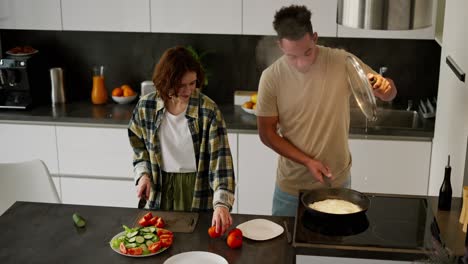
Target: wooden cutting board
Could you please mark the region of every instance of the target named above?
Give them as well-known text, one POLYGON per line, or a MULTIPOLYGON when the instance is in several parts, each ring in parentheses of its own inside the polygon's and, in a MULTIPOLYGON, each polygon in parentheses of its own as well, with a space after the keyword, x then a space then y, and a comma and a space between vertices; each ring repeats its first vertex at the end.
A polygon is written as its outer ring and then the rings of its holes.
POLYGON ((195 212, 185 212, 163 211, 157 211, 141 210, 137 217, 138 220, 145 214, 149 212, 154 216, 162 217, 165 223, 165 228, 173 232, 178 233, 192 233, 194 230, 198 222, 199 214, 195 212))

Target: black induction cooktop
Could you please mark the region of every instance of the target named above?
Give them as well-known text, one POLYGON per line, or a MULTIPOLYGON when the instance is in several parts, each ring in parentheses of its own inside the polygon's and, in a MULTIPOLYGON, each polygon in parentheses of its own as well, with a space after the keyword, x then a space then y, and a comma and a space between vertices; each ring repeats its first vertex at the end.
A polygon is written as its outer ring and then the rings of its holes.
POLYGON ((299 202, 295 223, 294 234, 294 247, 310 247, 355 249, 369 251, 384 251, 418 253, 423 253, 432 248, 434 239, 438 239, 438 228, 432 210, 428 210, 427 199, 415 196, 394 196, 371 194, 367 194, 370 200, 370 206, 366 213, 344 221, 329 219, 322 219, 309 215, 303 204, 299 202))

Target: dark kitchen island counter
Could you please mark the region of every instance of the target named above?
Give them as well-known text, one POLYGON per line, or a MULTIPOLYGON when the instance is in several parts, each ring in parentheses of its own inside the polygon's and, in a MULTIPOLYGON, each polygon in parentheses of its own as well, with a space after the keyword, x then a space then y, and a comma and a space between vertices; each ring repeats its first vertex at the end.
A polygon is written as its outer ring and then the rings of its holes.
MULTIPOLYGON (((28 110, 20 110, 0 109, 0 122, 6 123, 39 124, 105 127, 126 128, 131 117, 135 104, 119 105, 111 102, 105 105, 94 105, 89 102, 73 102, 53 107, 51 106, 38 106, 28 110)), ((386 139, 395 140, 431 141, 434 133, 434 120, 421 118, 416 112, 411 112, 395 109, 387 109, 380 120, 385 123, 370 124, 367 130, 365 128, 365 120, 362 114, 354 108, 351 112, 350 134, 350 138, 386 139)), ((244 112, 240 106, 228 105, 219 105, 220 109, 225 119, 227 128, 229 133, 257 133, 257 127, 255 115, 244 112)))
MULTIPOLYGON (((174 244, 167 250, 158 255, 141 258, 135 258, 123 256, 116 253, 110 248, 109 243, 112 237, 123 230, 122 224, 131 225, 142 210, 127 208, 88 206, 21 202, 17 202, 0 217, 0 225, 2 229, 2 239, 0 239, 0 263, 146 263, 162 263, 171 256, 184 252, 193 251, 207 251, 223 256, 230 263, 262 263, 277 264, 293 263, 295 255, 293 247, 288 243, 285 233, 271 240, 260 242, 244 239, 242 247, 238 249, 229 249, 224 238, 211 239, 207 232, 211 222, 212 213, 200 213, 197 225, 193 233, 174 233, 174 244), (86 228, 80 229, 75 227, 72 218, 74 212, 78 213, 86 219, 87 223, 86 228)), ((242 215, 233 214, 233 227, 243 222, 256 218, 264 218, 282 225, 285 219, 290 225, 291 230, 293 225, 293 218, 264 216, 242 215)))
MULTIPOLYGON (((142 258, 134 258, 122 256, 114 252, 110 247, 108 243, 113 236, 122 230, 122 224, 131 225, 142 210, 126 208, 19 202, 17 202, 0 217, 0 225, 2 229, 2 238, 0 242, 0 263, 157 263, 161 263, 172 255, 189 251, 207 251, 221 255, 231 263, 294 263, 296 255, 309 255, 351 258, 365 258, 387 260, 395 259, 404 260, 411 260, 406 253, 399 255, 391 251, 387 254, 376 254, 372 251, 350 251, 340 247, 321 247, 311 248, 288 244, 286 233, 267 241, 259 242, 244 238, 242 249, 229 249, 224 238, 212 239, 207 235, 207 230, 211 223, 211 213, 200 213, 198 222, 193 233, 175 233, 173 246, 159 255, 142 258), (87 226, 82 230, 75 227, 72 220, 72 215, 77 212, 87 219, 87 226)), ((451 211, 436 211, 437 198, 431 197, 423 197, 428 199, 428 209, 435 216, 439 230, 440 237, 452 254, 460 256, 464 255, 464 234, 458 220, 461 205, 460 198, 454 198, 451 211)), ((233 214, 233 227, 246 221, 257 218, 262 218, 270 220, 283 226, 283 222, 287 221, 290 232, 294 233, 294 226, 295 218, 233 214)), ((424 256, 416 254, 412 260, 420 259, 424 256)))

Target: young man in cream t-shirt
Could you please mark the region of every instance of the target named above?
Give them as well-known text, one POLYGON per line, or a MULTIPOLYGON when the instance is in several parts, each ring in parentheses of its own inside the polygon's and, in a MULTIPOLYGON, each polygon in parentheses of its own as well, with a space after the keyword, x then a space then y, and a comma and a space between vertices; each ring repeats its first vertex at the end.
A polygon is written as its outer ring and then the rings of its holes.
MULTIPOLYGON (((351 54, 345 51, 316 45, 318 34, 313 32, 310 20, 311 13, 305 6, 293 6, 281 8, 275 15, 274 27, 278 35, 278 44, 284 54, 263 72, 260 81, 256 111, 259 134, 262 142, 280 155, 278 165, 272 211, 273 215, 295 216, 298 200, 298 190, 303 189, 325 188, 323 177, 328 177, 333 187, 349 187, 351 160, 348 144, 348 138, 350 117, 349 102, 351 91, 347 81, 345 58, 351 54)), ((358 60, 368 74, 368 78, 376 77, 377 81, 373 86, 375 95, 382 100, 390 102, 396 95, 396 89, 392 81, 377 74, 365 64, 358 60)))

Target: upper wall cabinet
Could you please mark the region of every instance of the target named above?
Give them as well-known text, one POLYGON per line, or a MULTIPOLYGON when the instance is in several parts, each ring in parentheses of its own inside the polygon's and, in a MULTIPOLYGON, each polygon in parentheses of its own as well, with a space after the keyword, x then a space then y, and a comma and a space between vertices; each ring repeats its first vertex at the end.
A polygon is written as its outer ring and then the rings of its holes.
POLYGON ((312 13, 312 17, 311 19, 314 31, 316 31, 319 36, 332 37, 336 37, 337 26, 336 22, 337 6, 337 0, 243 0, 243 22, 242 33, 252 35, 276 35, 272 23, 274 18, 274 14, 283 6, 288 6, 292 4, 299 5, 305 5, 312 13))
POLYGON ((110 31, 150 32, 150 21, 149 0, 66 0, 62 0, 63 29, 68 30, 110 31))
POLYGON ((337 13, 338 28, 337 33, 337 37, 362 38, 378 38, 411 39, 434 39, 437 21, 437 12, 439 0, 430 0, 416 1, 410 0, 388 1, 368 1, 338 0, 337 13))
POLYGON ((166 0, 151 0, 151 32, 187 33, 228 34, 241 34, 242 0, 205 0, 197 1, 175 0, 168 1, 166 0))
POLYGON ((44 30, 62 30, 60 0, 0 0, 0 28, 5 29, 21 29, 44 30))

